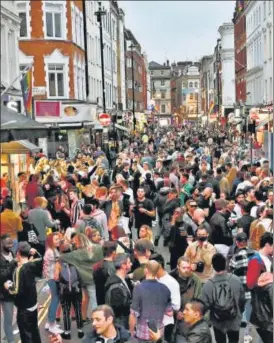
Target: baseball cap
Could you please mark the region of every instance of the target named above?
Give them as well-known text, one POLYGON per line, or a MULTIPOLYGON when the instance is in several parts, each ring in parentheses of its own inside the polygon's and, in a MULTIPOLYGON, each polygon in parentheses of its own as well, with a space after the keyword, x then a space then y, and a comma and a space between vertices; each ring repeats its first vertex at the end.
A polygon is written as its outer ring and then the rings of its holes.
POLYGON ((236 236, 236 241, 241 242, 246 242, 248 239, 246 233, 242 232, 240 234, 239 232, 236 236))

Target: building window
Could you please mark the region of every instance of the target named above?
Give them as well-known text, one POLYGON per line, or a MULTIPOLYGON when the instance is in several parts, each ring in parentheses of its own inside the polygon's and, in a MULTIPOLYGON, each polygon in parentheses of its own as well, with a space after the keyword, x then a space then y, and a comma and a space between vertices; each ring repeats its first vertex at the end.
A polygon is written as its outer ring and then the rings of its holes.
POLYGON ((152 77, 154 74, 154 72, 152 71, 150 73, 152 77))
POLYGON ((48 72, 49 92, 49 96, 52 97, 64 97, 64 66, 62 65, 50 65, 52 64, 48 65, 48 72))
POLYGON ((22 12, 20 13, 19 14, 19 18, 21 19, 20 28, 20 37, 27 37, 27 17, 26 12, 22 12))
POLYGON ((273 80, 271 76, 270 79, 270 90, 269 95, 270 93, 270 97, 269 101, 273 101, 273 80))
POLYGON ((266 18, 266 1, 264 1, 263 6, 263 14, 265 20, 266 18))
POLYGON ((46 14, 46 37, 51 38, 62 38, 64 35, 64 30, 61 24, 65 22, 65 21, 63 13, 64 11, 64 5, 62 4, 45 3, 46 9, 45 8, 46 14))
POLYGON ((131 58, 127 58, 127 67, 130 68, 132 67, 131 58))
POLYGON ((161 106, 161 113, 165 113, 166 111, 166 106, 167 105, 163 104, 161 106))
POLYGON ((165 80, 161 80, 161 86, 165 86, 165 80))
POLYGON ((132 80, 127 80, 127 85, 128 89, 131 89, 132 87, 132 80))
POLYGON ((164 75, 164 71, 161 71, 161 75, 164 75))
POLYGON ((165 92, 161 92, 161 99, 165 99, 166 97, 166 96, 165 92))
POLYGON ((193 88, 193 82, 189 82, 189 88, 193 88))

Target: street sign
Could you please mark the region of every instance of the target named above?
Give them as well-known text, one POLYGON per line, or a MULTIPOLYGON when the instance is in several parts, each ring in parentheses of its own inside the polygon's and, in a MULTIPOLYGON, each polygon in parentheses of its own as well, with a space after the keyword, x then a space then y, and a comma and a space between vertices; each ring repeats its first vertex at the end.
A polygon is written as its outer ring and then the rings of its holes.
POLYGON ((44 95, 46 95, 46 87, 40 86, 42 87, 33 87, 32 90, 33 96, 44 95))
POLYGON ((101 114, 100 113, 98 117, 100 124, 104 127, 109 126, 111 123, 111 115, 107 113, 102 113, 101 114))

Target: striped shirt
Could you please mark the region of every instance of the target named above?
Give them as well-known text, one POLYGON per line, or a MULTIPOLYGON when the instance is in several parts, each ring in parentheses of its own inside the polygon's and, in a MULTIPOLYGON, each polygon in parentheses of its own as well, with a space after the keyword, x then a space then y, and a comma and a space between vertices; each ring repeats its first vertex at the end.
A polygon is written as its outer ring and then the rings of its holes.
POLYGON ((230 261, 230 267, 231 271, 234 275, 238 276, 244 288, 245 292, 245 298, 247 299, 251 299, 251 293, 247 286, 247 272, 249 259, 254 255, 254 251, 250 249, 246 248, 242 248, 244 249, 241 249, 234 255, 230 261))
POLYGON ((79 218, 80 218, 81 212, 83 208, 83 204, 81 200, 79 200, 77 201, 71 205, 70 217, 71 225, 74 226, 79 218))

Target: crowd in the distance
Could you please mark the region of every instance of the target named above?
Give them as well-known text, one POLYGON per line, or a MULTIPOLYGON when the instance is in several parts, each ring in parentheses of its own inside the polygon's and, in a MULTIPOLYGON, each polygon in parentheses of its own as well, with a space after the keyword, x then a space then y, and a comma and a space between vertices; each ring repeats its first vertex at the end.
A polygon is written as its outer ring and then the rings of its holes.
POLYGON ((212 343, 214 335, 216 343, 239 343, 241 327, 245 343, 256 342, 257 334, 264 343, 273 343, 273 170, 262 152, 256 161, 249 161, 249 149, 241 144, 241 137, 235 136, 229 142, 224 130, 207 131, 189 126, 179 130, 174 128, 146 128, 144 135, 121 141, 117 150, 112 148, 106 153, 94 146, 86 146, 71 160, 65 157, 65 152, 55 160, 50 160, 41 152, 33 161, 32 174, 20 172, 16 181, 15 194, 11 192, 8 173, 1 176, 1 210, 0 303, 2 308, 5 337, 8 343, 14 343, 13 310, 17 308, 17 323, 22 343, 42 343, 38 319, 37 278, 47 281, 51 297, 45 329, 49 331, 49 340, 54 343, 70 340, 75 337, 71 322, 76 321, 78 339, 83 343, 110 342, 118 343, 131 342, 212 343))

